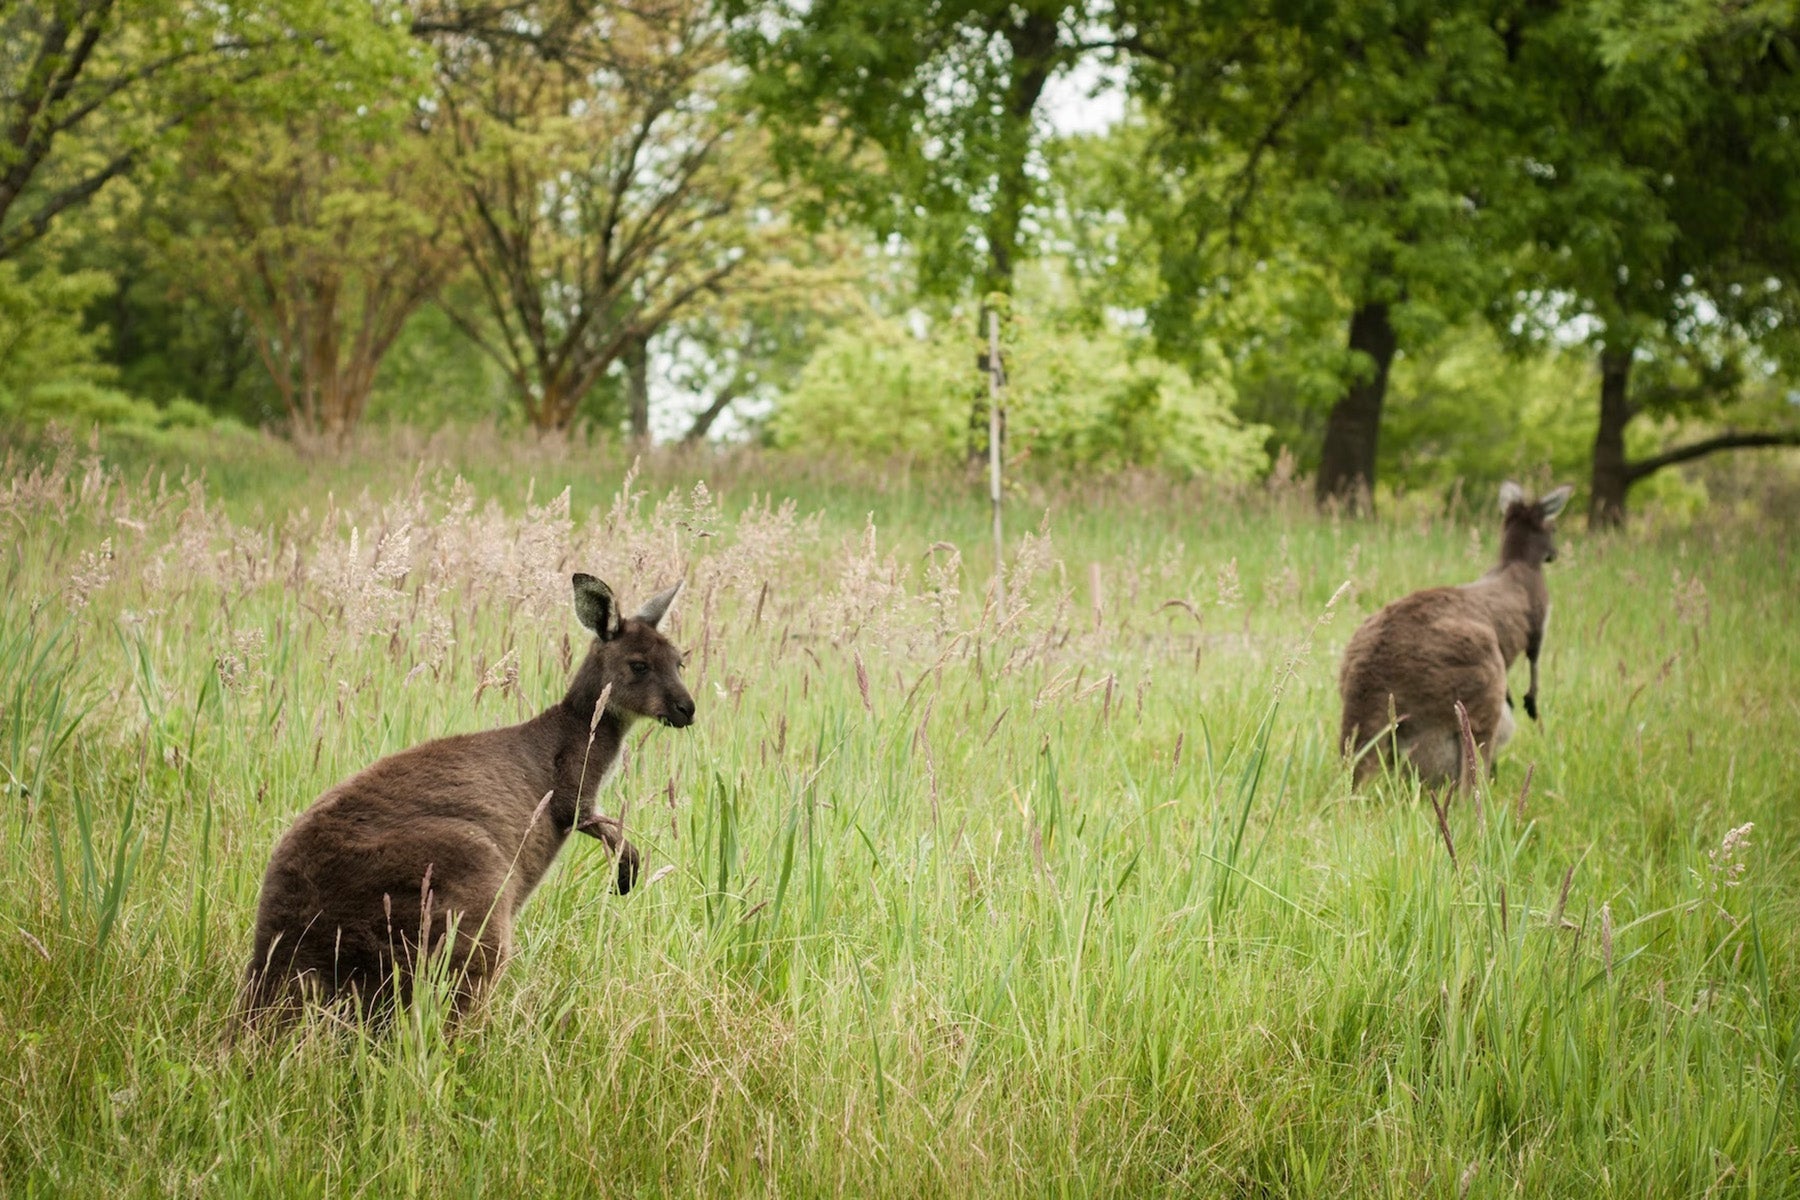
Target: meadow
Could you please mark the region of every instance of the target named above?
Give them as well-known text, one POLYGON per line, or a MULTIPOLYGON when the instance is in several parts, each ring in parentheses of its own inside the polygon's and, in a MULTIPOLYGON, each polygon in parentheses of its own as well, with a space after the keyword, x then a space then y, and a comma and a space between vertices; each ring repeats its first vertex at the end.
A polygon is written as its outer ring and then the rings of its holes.
POLYGON ((1360 619, 1408 589, 1475 578, 1497 554, 1499 522, 1490 497, 1394 504, 1375 522, 1322 518, 1290 481, 1233 492, 1145 477, 1021 486, 1013 499, 1005 607, 994 602, 985 502, 961 478, 742 454, 629 456, 612 448, 389 436, 311 460, 280 447, 49 444, 7 451, 0 477, 0 1179, 8 1196, 1018 1195, 1775 1197, 1800 1195, 1800 617, 1800 527, 1725 512, 1598 537, 1564 521, 1538 726, 1525 723, 1493 779, 1443 814, 1399 778, 1353 795, 1335 745, 1337 654, 1360 619), (646 854, 644 886, 620 898, 600 844, 574 839, 520 918, 517 955, 474 1023, 450 1036, 430 999, 386 1037, 315 1022, 275 1049, 225 1045, 261 874, 274 839, 320 791, 379 756, 442 734, 513 722, 559 699, 583 637, 569 604, 571 570, 604 577, 630 606, 678 576, 688 585, 670 620, 700 712, 692 730, 640 729, 603 803, 646 854))

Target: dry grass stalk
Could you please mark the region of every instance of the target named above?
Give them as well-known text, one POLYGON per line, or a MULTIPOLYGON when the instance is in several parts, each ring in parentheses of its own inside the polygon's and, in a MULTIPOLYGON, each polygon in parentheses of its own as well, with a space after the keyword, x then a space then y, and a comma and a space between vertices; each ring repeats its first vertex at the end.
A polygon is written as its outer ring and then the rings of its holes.
POLYGON ((1525 819, 1526 809, 1526 804, 1535 771, 1535 762, 1529 764, 1515 804, 1515 820, 1522 823, 1525 819))
POLYGON ((1576 864, 1571 863, 1566 871, 1559 892, 1557 901, 1551 917, 1550 923, 1552 927, 1557 927, 1563 924, 1565 912, 1576 864))
POLYGON ((1291 680, 1296 677, 1301 667, 1309 660, 1318 633, 1333 621, 1337 605, 1351 588, 1351 581, 1346 580, 1335 590, 1318 617, 1307 631, 1291 648, 1288 656, 1278 671, 1272 691, 1275 699, 1279 700, 1291 680))
POLYGON ((1438 792, 1432 789, 1427 794, 1435 815, 1438 828, 1454 868, 1458 864, 1453 839, 1447 820, 1449 803, 1447 799, 1440 801, 1438 792))
POLYGON ((1458 726, 1461 749, 1461 766, 1458 789, 1471 794, 1478 819, 1485 820, 1480 783, 1482 760, 1476 745, 1467 709, 1460 699, 1455 701, 1454 708, 1458 726))
POLYGON ((28 931, 21 929, 20 933, 23 940, 30 947, 47 963, 51 961, 51 956, 44 944, 28 931))
POLYGON ((870 694, 870 686, 868 673, 860 651, 853 652, 853 657, 856 681, 862 704, 868 714, 873 716, 873 709, 870 694))
POLYGON ((1603 960, 1607 977, 1610 982, 1613 976, 1613 922, 1609 903, 1603 903, 1600 915, 1600 934, 1603 960))

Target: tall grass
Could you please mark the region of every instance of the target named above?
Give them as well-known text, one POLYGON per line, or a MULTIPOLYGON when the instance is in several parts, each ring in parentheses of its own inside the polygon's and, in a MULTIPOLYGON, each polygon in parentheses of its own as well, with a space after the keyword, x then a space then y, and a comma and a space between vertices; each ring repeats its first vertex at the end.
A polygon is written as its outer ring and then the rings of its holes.
POLYGON ((1232 497, 1130 482, 1026 494, 1050 511, 1009 562, 1005 610, 990 599, 980 495, 927 477, 878 480, 774 459, 655 461, 635 477, 615 458, 528 451, 459 483, 456 448, 421 443, 424 466, 383 456, 205 472, 64 453, 7 462, 0 516, 13 535, 0 626, 0 1172, 10 1195, 1018 1194, 1783 1196, 1800 1193, 1796 754, 1795 531, 1724 524, 1598 540, 1565 534, 1544 671, 1544 725, 1522 730, 1491 782, 1442 813, 1402 780, 1353 796, 1336 755, 1335 660, 1357 619, 1409 588, 1475 576, 1497 549, 1491 516, 1417 509, 1372 525, 1319 519, 1286 488, 1232 497), (318 1023, 278 1049, 225 1048, 223 1036, 268 849, 315 794, 379 756, 441 734, 515 721, 560 697, 580 642, 567 591, 572 569, 600 574, 630 603, 681 574, 690 586, 670 618, 701 713, 692 731, 645 730, 602 801, 645 852, 644 887, 621 899, 597 845, 575 841, 521 917, 517 954, 476 1024, 450 1039, 432 999, 381 1038, 318 1023))

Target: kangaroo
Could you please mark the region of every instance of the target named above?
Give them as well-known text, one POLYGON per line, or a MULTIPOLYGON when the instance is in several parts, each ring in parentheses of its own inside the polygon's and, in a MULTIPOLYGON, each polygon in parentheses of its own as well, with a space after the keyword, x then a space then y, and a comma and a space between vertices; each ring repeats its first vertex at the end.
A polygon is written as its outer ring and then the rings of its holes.
POLYGON ((626 893, 635 881, 639 858, 617 822, 593 813, 593 796, 616 763, 630 725, 646 716, 678 729, 692 725, 696 706, 680 677, 681 653, 657 628, 681 587, 680 583, 650 599, 634 617, 620 619, 611 589, 591 575, 573 575, 574 610, 595 637, 563 700, 522 724, 432 741, 381 760, 322 794, 278 841, 264 877, 240 1008, 246 1026, 273 1012, 292 1017, 305 1002, 340 1003, 375 1017, 411 1000, 413 976, 427 956, 446 950, 455 1017, 464 1014, 509 959, 516 916, 573 829, 599 839, 617 856, 616 890, 626 893))
POLYGON ((1386 606, 1358 627, 1346 647, 1339 678, 1343 709, 1339 745, 1355 756, 1354 781, 1358 787, 1396 753, 1409 760, 1427 786, 1464 785, 1476 765, 1465 763, 1455 705, 1459 700, 1466 709, 1474 740, 1488 770, 1515 728, 1507 679, 1509 666, 1522 650, 1530 662, 1530 686, 1523 699, 1526 714, 1538 718, 1539 657, 1551 607, 1541 565, 1556 559, 1553 522, 1572 494, 1571 486, 1559 487, 1531 504, 1516 483, 1506 482, 1499 493, 1504 525, 1499 563, 1473 583, 1418 591, 1386 606))

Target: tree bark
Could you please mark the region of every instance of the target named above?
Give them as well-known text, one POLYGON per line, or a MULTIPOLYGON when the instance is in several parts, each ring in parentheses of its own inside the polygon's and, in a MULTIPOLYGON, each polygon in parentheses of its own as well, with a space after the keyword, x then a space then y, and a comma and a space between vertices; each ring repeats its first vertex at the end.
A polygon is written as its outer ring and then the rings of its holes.
POLYGON ((1628 483, 1633 483, 1663 468, 1703 457, 1728 449, 1768 447, 1787 447, 1800 446, 1800 430, 1757 432, 1732 432, 1719 435, 1694 443, 1670 449, 1648 458, 1631 463, 1627 469, 1628 483))
POLYGON ((633 334, 626 341, 621 355, 626 369, 626 391, 629 436, 632 443, 645 446, 650 440, 648 387, 648 339, 640 334, 633 334))
POLYGON ((1319 504, 1343 504, 1355 513, 1371 513, 1381 412, 1397 340, 1387 302, 1366 302, 1354 312, 1349 326, 1348 348, 1367 357, 1372 365, 1367 368, 1358 360, 1357 375, 1334 406, 1328 420, 1315 490, 1319 504))
POLYGON ((1625 450, 1624 431, 1634 414, 1629 398, 1629 385, 1633 354, 1631 347, 1609 345, 1601 350, 1601 394, 1600 417, 1594 443, 1590 483, 1589 526, 1596 529, 1617 528, 1624 524, 1627 492, 1633 481, 1625 450))
POLYGON ((704 441, 717 419, 735 400, 739 393, 736 383, 725 386, 719 391, 706 409, 696 415, 682 440, 684 444, 695 445, 704 441))
MULTIPOLYGON (((1035 109, 1060 57, 1058 14, 1040 6, 1024 8, 1013 20, 1009 13, 1003 33, 1010 50, 1010 77, 1005 100, 1005 114, 1008 124, 995 166, 997 188, 984 232, 988 245, 988 260, 983 279, 984 295, 996 292, 1010 293, 1024 211, 1032 188, 1027 169, 1031 145, 1035 109)), ((985 461, 988 454, 988 410, 985 396, 971 402, 967 447, 971 466, 985 461)), ((979 333, 985 338, 989 309, 984 299, 977 313, 979 333)))
POLYGON ((987 291, 1010 291, 1024 208, 1032 186, 1027 171, 1035 109, 1059 57, 1057 13, 1029 7, 1003 29, 1010 51, 1010 78, 1004 107, 1008 125, 996 166, 997 189, 986 230, 989 254, 987 291))
POLYGON ((534 428, 541 433, 557 432, 565 428, 568 422, 564 414, 572 411, 572 406, 565 401, 563 380, 555 377, 545 377, 535 399, 527 392, 525 400, 527 416, 534 428))

